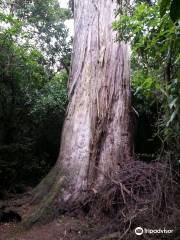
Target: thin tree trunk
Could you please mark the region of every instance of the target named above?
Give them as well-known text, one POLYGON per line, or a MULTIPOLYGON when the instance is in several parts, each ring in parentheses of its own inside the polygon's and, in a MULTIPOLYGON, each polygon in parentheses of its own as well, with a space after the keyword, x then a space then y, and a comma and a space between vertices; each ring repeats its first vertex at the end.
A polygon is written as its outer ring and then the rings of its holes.
POLYGON ((67 183, 64 188, 63 198, 66 200, 70 197, 77 197, 81 191, 93 189, 100 187, 106 174, 111 174, 111 171, 117 169, 131 159, 131 139, 129 126, 130 104, 129 62, 128 47, 126 44, 116 42, 116 34, 112 29, 112 23, 114 19, 117 6, 116 2, 111 0, 80 0, 75 0, 74 4, 75 31, 72 66, 69 83, 69 94, 70 102, 68 108, 62 136, 61 145, 57 166, 63 169, 67 178, 67 183))

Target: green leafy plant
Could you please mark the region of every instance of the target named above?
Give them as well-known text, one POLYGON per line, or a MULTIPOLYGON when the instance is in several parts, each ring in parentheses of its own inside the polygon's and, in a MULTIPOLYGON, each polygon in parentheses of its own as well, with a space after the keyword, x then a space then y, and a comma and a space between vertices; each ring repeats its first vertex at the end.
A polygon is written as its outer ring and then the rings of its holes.
POLYGON ((114 30, 118 31, 118 40, 130 42, 132 47, 131 61, 132 73, 133 105, 140 113, 146 113, 148 111, 152 118, 152 119, 156 118, 156 123, 154 123, 154 134, 159 136, 164 146, 165 144, 170 148, 177 152, 180 144, 180 106, 179 97, 180 89, 179 80, 180 74, 179 67, 180 59, 179 55, 180 43, 180 27, 178 22, 179 16, 179 1, 162 0, 149 4, 137 1, 135 4, 127 8, 121 13, 120 13, 118 18, 113 24, 114 30))
POLYGON ((58 154, 60 137, 67 101, 67 89, 66 84, 68 76, 71 48, 70 42, 67 38, 68 32, 65 26, 64 22, 70 15, 69 10, 60 8, 57 1, 48 0, 44 1, 3 1, 0 2, 0 170, 0 188, 10 191, 24 191, 26 184, 35 185, 49 170, 56 160, 58 154))

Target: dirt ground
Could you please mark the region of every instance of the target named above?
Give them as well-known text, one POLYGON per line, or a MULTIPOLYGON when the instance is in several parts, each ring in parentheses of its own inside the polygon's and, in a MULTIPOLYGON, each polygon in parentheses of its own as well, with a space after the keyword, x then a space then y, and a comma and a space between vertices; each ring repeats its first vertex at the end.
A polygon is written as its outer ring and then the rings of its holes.
POLYGON ((61 218, 56 219, 49 223, 42 225, 39 224, 34 226, 29 230, 21 230, 18 225, 14 224, 15 223, 1 224, 0 227, 0 240, 80 240, 84 239, 91 230, 92 226, 89 220, 85 218, 64 216, 61 216, 61 218))

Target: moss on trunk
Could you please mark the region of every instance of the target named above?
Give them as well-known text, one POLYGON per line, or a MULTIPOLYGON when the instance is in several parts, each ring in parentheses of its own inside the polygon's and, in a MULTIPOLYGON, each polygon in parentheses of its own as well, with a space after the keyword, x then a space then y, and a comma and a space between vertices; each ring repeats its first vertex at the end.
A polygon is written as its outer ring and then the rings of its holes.
POLYGON ((60 192, 61 186, 63 183, 64 177, 61 176, 60 178, 59 175, 57 181, 55 181, 49 192, 46 192, 43 197, 39 204, 35 205, 32 212, 27 214, 27 216, 25 216, 22 223, 22 227, 29 228, 35 223, 40 222, 45 219, 52 216, 54 211, 55 214, 55 201, 58 196, 59 196, 60 192))

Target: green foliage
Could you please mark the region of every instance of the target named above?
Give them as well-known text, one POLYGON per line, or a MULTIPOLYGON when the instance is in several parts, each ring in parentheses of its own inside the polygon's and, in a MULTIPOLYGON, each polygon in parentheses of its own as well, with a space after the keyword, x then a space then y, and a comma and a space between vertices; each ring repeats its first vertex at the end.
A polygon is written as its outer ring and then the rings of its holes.
POLYGON ((179 147, 180 133, 180 87, 179 82, 180 74, 179 67, 180 59, 179 55, 180 43, 180 27, 178 23, 172 23, 180 17, 176 13, 172 13, 172 4, 175 4, 177 9, 177 2, 162 0, 160 4, 157 0, 154 4, 149 5, 145 3, 138 3, 131 7, 129 11, 123 11, 127 13, 120 16, 113 24, 114 29, 118 31, 118 39, 127 42, 131 42, 132 48, 132 54, 131 58, 132 62, 132 78, 133 100, 133 104, 140 114, 147 113, 151 115, 152 119, 156 118, 156 123, 154 127, 155 132, 163 142, 163 146, 166 142, 167 146, 177 151, 179 147), (169 7, 171 11, 169 15, 169 7))
POLYGON ((172 0, 170 8, 170 16, 173 22, 176 22, 179 18, 180 20, 180 1, 176 0, 172 0))
POLYGON ((68 35, 64 22, 69 16, 69 11, 58 7, 57 1, 48 0, 44 1, 27 1, 16 0, 12 1, 1 1, 0 6, 0 185, 1 189, 6 189, 10 191, 21 191, 25 190, 23 186, 27 184, 34 185, 44 176, 55 162, 59 151, 59 146, 60 134, 63 122, 67 100, 67 89, 66 85, 68 76, 71 48, 70 43, 67 39, 68 35))
POLYGON ((160 6, 160 15, 162 18, 165 14, 167 9, 170 5, 170 0, 162 0, 160 6))
POLYGON ((36 96, 35 103, 32 109, 31 114, 34 115, 36 120, 38 115, 38 121, 43 120, 44 116, 46 119, 49 113, 54 114, 60 112, 64 112, 67 102, 67 90, 66 88, 68 76, 66 72, 62 71, 63 72, 58 73, 49 81, 44 86, 40 91, 36 92, 36 96))
POLYGON ((160 87, 160 85, 154 81, 154 76, 148 75, 145 71, 141 70, 134 70, 132 79, 133 101, 134 107, 138 109, 139 114, 144 114, 142 113, 151 114, 152 109, 156 103, 157 100, 160 87))
POLYGON ((3 1, 0 5, 0 19, 2 19, 2 23, 6 25, 6 26, 3 32, 4 33, 11 35, 18 45, 23 45, 28 50, 32 47, 34 47, 39 50, 40 50, 44 57, 44 61, 43 65, 46 67, 46 71, 49 71, 50 75, 54 68, 60 70, 64 68, 68 71, 70 63, 71 45, 71 41, 67 40, 68 36, 68 31, 64 23, 64 21, 71 17, 71 12, 67 9, 61 9, 57 0, 24 1, 18 0, 12 1, 3 1), (63 60, 66 58, 66 61, 63 60))
POLYGON ((166 13, 167 10, 171 11, 170 12, 170 14, 169 12, 171 18, 173 22, 176 22, 180 17, 180 1, 178 0, 161 0, 160 5, 160 16, 163 17, 166 13))

